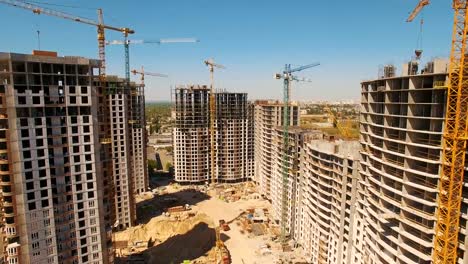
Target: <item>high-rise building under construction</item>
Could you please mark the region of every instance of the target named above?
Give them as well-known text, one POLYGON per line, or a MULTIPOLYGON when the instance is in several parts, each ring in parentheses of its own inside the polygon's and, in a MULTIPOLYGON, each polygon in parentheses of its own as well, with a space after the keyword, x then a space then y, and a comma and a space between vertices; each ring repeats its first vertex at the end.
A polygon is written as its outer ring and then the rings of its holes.
MULTIPOLYGON (((209 99, 210 91, 207 86, 191 85, 176 87, 175 92, 175 122, 173 130, 175 177, 176 181, 184 183, 198 183, 211 180, 211 152, 210 123, 210 112, 209 99)), ((253 158, 253 115, 252 106, 247 102, 247 93, 215 92, 216 106, 214 128, 214 156, 215 182, 235 182, 248 180, 252 178, 254 162, 253 158)))
MULTIPOLYGON (((275 100, 258 100, 254 102, 254 132, 255 138, 254 142, 255 168, 254 180, 258 186, 259 192, 267 198, 271 200, 272 175, 274 175, 273 162, 272 162, 275 149, 273 144, 276 126, 282 126, 284 121, 283 115, 284 105, 283 103, 275 100)), ((290 103, 290 120, 288 120, 290 126, 297 126, 299 123, 299 107, 297 103, 290 103)))
MULTIPOLYGON (((438 190, 442 149, 441 143, 444 125, 446 101, 447 75, 447 61, 436 59, 427 64, 419 73, 416 62, 405 64, 402 76, 396 76, 394 66, 386 66, 379 79, 362 82, 361 113, 361 137, 362 151, 360 180, 365 186, 366 197, 365 215, 367 226, 365 230, 366 248, 364 254, 365 263, 432 263, 434 251, 435 224, 438 207, 438 190)), ((466 177, 463 189, 463 199, 461 207, 458 252, 458 263, 468 263, 467 236, 468 202, 468 177, 466 177)))
MULTIPOLYGON (((138 191, 135 187, 135 182, 141 179, 141 171, 147 168, 137 168, 145 163, 140 160, 144 155, 146 141, 143 134, 140 140, 135 134, 141 129, 133 126, 145 121, 138 119, 132 119, 134 114, 132 107, 132 94, 137 88, 133 82, 127 87, 126 80, 115 76, 106 76, 105 89, 106 103, 104 104, 105 110, 109 118, 108 120, 110 136, 108 142, 111 148, 112 158, 112 170, 114 190, 114 200, 116 223, 116 229, 123 229, 135 225, 136 217, 135 195, 138 191)), ((136 108, 138 114, 140 112, 139 108, 136 108)))
POLYGON ((0 150, 2 245, 1 251, 7 263, 114 263, 111 236, 111 228, 114 223, 112 173, 109 169, 110 150, 103 142, 108 135, 98 104, 105 101, 102 88, 95 85, 98 75, 99 61, 76 57, 59 57, 54 53, 43 53, 39 56, 8 53, 0 53, 0 150))
POLYGON ((288 131, 288 144, 286 150, 283 143, 284 137, 284 131, 282 127, 278 127, 273 130, 272 153, 273 172, 271 182, 272 219, 277 223, 285 227, 286 235, 303 247, 306 259, 311 263, 323 264, 330 263, 338 264, 361 263, 362 256, 364 219, 359 218, 358 210, 359 170, 359 142, 355 140, 345 141, 324 135, 321 131, 296 127, 290 127, 288 131), (286 222, 282 223, 284 213, 286 222))

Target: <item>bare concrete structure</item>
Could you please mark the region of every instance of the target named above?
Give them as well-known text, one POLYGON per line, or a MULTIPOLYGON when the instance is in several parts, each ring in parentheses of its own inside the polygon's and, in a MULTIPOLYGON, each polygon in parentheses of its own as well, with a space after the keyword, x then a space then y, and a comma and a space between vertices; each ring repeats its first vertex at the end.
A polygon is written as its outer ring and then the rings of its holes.
POLYGON ((303 149, 306 142, 315 139, 320 139, 324 136, 321 131, 307 129, 303 129, 299 127, 292 127, 288 128, 289 140, 288 150, 284 149, 284 131, 282 127, 276 127, 273 131, 273 152, 271 161, 273 164, 273 174, 271 180, 271 190, 272 214, 273 218, 278 224, 282 225, 282 212, 283 206, 285 203, 287 224, 285 223, 287 233, 292 237, 295 233, 299 233, 299 219, 297 218, 300 214, 302 198, 301 194, 302 174, 301 169, 303 165, 303 149), (286 197, 283 197, 284 180, 283 171, 285 165, 288 172, 287 176, 286 197), (285 161, 285 151, 287 151, 287 156, 285 161))
MULTIPOLYGON (((283 125, 283 108, 284 104, 279 101, 271 100, 259 100, 254 102, 254 139, 255 172, 254 180, 259 187, 260 193, 269 199, 271 199, 271 178, 273 174, 273 161, 274 148, 273 141, 275 133, 274 131, 277 126, 283 125)), ((299 123, 299 108, 298 104, 293 102, 290 106, 290 118, 289 122, 290 126, 297 126, 299 123)))
MULTIPOLYGON (((210 116, 209 101, 209 90, 207 86, 181 86, 175 89, 175 123, 173 131, 175 176, 176 181, 184 183, 198 183, 210 180, 211 161, 209 125, 210 116)), ((215 125, 215 172, 217 182, 232 182, 243 181, 251 179, 253 174, 253 114, 252 109, 247 100, 247 94, 223 92, 218 91, 215 95, 216 108, 215 125)))
POLYGON ((38 56, 8 53, 0 53, 0 149, 2 228, 1 235, 5 246, 1 249, 7 263, 114 263, 111 236, 111 227, 114 221, 113 216, 112 175, 108 170, 110 151, 105 145, 109 132, 106 128, 105 118, 99 110, 98 105, 106 101, 102 87, 96 85, 99 61, 76 57, 58 57, 52 53, 47 56, 38 56))
MULTIPOLYGON (((364 217, 368 220, 365 232, 366 245, 364 255, 366 263, 431 263, 432 259, 435 227, 435 218, 438 208, 437 202, 441 147, 441 139, 443 131, 447 72, 447 62, 442 60, 433 60, 419 74, 415 63, 405 64, 402 76, 396 77, 394 66, 386 66, 383 74, 380 79, 362 82, 361 113, 361 142, 362 146, 361 177, 366 195, 364 217)), ((468 263, 467 246, 468 192, 468 180, 466 176, 463 192, 464 199, 461 207, 458 263, 468 263)))
MULTIPOLYGON (((132 98, 132 88, 136 86, 132 83, 130 89, 127 89, 125 80, 116 76, 106 76, 106 89, 107 102, 110 124, 110 142, 112 154, 112 172, 115 189, 114 190, 114 199, 116 223, 117 229, 124 229, 134 225, 136 220, 136 209, 134 196, 136 191, 134 182, 137 177, 134 173, 134 163, 135 154, 142 156, 141 153, 134 153, 134 148, 133 127, 132 110, 131 106, 132 98)), ((140 142, 144 145, 147 144, 140 142)), ((140 146, 140 152, 142 151, 140 146)))
POLYGON ((181 182, 186 182, 197 183, 209 180, 210 170, 210 158, 209 109, 209 90, 207 86, 192 86, 184 87, 182 86, 175 89, 175 122, 173 130, 174 156, 175 180, 181 182))
POLYGON ((356 205, 359 170, 359 141, 340 141, 314 140, 304 144, 301 174, 303 180, 300 183, 301 202, 298 211, 298 226, 293 238, 303 246, 311 263, 338 263, 342 264, 353 263, 360 263, 360 258, 355 255, 353 249, 356 243, 362 243, 362 237, 355 232, 360 228, 356 216, 356 205))
POLYGON ((130 101, 131 113, 131 117, 129 121, 131 137, 131 147, 132 167, 134 187, 134 193, 139 194, 148 190, 149 185, 148 172, 146 148, 147 140, 147 132, 145 128, 145 102, 144 87, 136 84, 132 84, 130 93, 131 97, 130 101))

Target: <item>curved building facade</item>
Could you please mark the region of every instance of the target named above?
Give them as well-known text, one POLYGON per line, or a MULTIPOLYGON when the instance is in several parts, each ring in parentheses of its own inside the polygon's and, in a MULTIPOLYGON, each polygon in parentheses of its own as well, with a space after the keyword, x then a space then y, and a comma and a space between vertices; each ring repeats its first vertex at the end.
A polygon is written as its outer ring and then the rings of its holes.
MULTIPOLYGON (((362 82, 361 135, 362 154, 361 159, 361 180, 366 185, 367 205, 365 211, 367 222, 365 233, 366 241, 366 263, 402 263, 409 264, 432 263, 436 213, 438 209, 437 201, 442 137, 446 96, 447 62, 442 60, 435 60, 427 65, 420 74, 412 70, 412 64, 405 65, 403 76, 395 77, 393 66, 387 66, 383 76, 380 79, 362 82)), ((468 217, 468 199, 464 199, 461 210, 460 222, 461 226, 459 237, 459 263, 468 263, 466 246, 466 221, 468 217)), ((464 196, 466 198, 468 182, 465 177, 464 196)))

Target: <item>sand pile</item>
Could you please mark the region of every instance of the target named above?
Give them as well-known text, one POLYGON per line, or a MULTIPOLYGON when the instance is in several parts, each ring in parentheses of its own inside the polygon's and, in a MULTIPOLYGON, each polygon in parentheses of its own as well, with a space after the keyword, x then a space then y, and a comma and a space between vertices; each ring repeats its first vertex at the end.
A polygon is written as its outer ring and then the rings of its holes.
POLYGON ((206 214, 200 213, 192 217, 185 218, 182 220, 176 220, 162 216, 154 218, 146 224, 133 227, 121 232, 115 234, 115 241, 128 241, 129 247, 136 242, 149 242, 149 248, 142 252, 149 263, 180 263, 186 259, 193 260, 203 256, 209 252, 215 244, 215 232, 213 222, 208 218, 206 214))

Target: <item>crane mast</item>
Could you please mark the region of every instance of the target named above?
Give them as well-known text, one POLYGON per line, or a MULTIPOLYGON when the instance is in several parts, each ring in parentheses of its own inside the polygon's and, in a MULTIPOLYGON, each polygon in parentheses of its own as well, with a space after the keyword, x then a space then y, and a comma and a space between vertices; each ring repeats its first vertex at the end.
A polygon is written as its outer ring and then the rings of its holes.
POLYGON ((288 231, 286 226, 287 218, 288 194, 287 187, 289 184, 289 165, 290 155, 297 155, 297 153, 290 153, 289 146, 289 137, 290 115, 290 96, 291 92, 290 85, 292 81, 309 81, 311 80, 295 77, 292 73, 301 71, 310 68, 315 67, 321 65, 318 63, 311 64, 292 69, 291 68, 291 64, 286 64, 284 70, 282 74, 275 74, 275 79, 283 79, 283 113, 282 111, 283 119, 283 138, 282 169, 282 192, 281 197, 282 197, 281 220, 281 240, 284 244, 287 239, 288 231))
POLYGON ((435 245, 433 259, 435 264, 450 263, 457 263, 458 236, 459 232, 460 210, 462 198, 463 176, 464 178, 468 123, 468 63, 466 59, 467 45, 466 41, 468 28, 468 11, 467 0, 455 1, 453 6, 455 12, 453 30, 453 37, 449 68, 449 81, 447 93, 447 98, 445 124, 443 136, 443 145, 442 166, 439 184, 439 192, 438 209, 436 221, 435 245))
POLYGON ((225 69, 224 65, 217 64, 211 59, 209 60, 205 60, 204 63, 209 67, 210 75, 210 96, 209 100, 210 112, 210 124, 209 128, 210 132, 210 139, 211 159, 211 183, 214 185, 216 181, 215 174, 215 139, 214 126, 216 110, 214 90, 214 68, 225 69))
MULTIPOLYGON (((468 62, 466 58, 468 25, 468 0, 453 0, 454 17, 449 67, 449 76, 447 94, 445 122, 443 132, 441 165, 438 195, 433 256, 433 264, 455 264, 457 260, 458 238, 460 225, 461 207, 465 167, 465 160, 468 135, 468 62)), ((411 22, 429 1, 421 0, 407 21, 411 22)))

